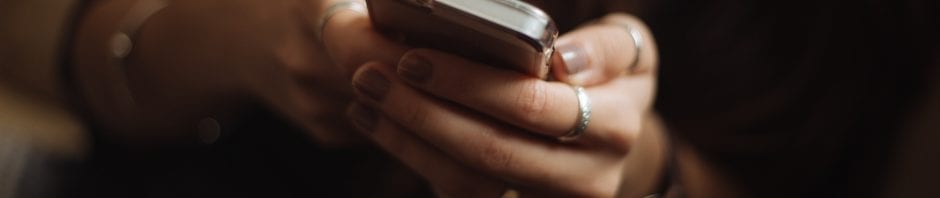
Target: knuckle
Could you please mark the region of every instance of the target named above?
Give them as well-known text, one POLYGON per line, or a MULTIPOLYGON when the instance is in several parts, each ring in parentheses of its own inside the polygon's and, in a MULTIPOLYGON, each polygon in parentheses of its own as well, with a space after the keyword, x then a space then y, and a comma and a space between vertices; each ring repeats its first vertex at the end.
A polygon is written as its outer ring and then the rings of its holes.
POLYGON ((617 128, 609 130, 610 132, 603 134, 610 134, 606 138, 612 147, 617 151, 624 153, 628 153, 630 150, 638 135, 642 130, 643 126, 642 121, 636 116, 628 116, 623 122, 616 126, 615 127, 617 128))
POLYGON ((404 114, 403 119, 401 124, 405 126, 412 126, 414 130, 414 128, 425 128, 429 121, 430 117, 428 110, 421 108, 402 108, 404 114))
POLYGON ((489 142, 482 145, 481 160, 483 168, 491 171, 498 174, 508 173, 512 171, 513 166, 514 162, 514 155, 505 147, 497 143, 493 142, 489 142))
POLYGON ((538 81, 527 81, 521 85, 522 90, 516 97, 515 101, 518 107, 518 117, 527 122, 532 123, 536 123, 541 120, 543 114, 546 111, 549 100, 547 89, 548 87, 538 81))
POLYGON ((629 153, 633 141, 633 137, 632 136, 622 132, 613 132, 615 133, 611 133, 610 137, 608 137, 608 141, 611 145, 611 148, 615 151, 619 153, 629 153))

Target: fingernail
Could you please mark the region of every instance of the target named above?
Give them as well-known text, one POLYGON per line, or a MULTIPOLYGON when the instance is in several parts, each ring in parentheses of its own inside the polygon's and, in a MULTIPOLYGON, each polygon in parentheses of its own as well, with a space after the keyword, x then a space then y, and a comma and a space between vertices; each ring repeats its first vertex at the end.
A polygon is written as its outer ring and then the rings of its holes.
POLYGON ((365 71, 355 78, 353 85, 354 88, 371 99, 375 101, 382 101, 390 88, 390 81, 382 74, 374 69, 369 68, 365 71))
POLYGON ((366 133, 372 133, 375 126, 377 122, 377 115, 375 111, 370 108, 365 106, 361 104, 353 104, 350 108, 348 115, 353 124, 357 127, 362 131, 366 133))
POLYGON ((588 66, 588 62, 585 50, 579 45, 572 43, 565 43, 556 47, 563 60, 569 76, 582 71, 588 66))
POLYGON ((432 71, 432 67, 430 63, 423 57, 412 52, 411 54, 404 57, 399 65, 397 72, 405 79, 415 83, 422 83, 426 82, 429 78, 432 71))

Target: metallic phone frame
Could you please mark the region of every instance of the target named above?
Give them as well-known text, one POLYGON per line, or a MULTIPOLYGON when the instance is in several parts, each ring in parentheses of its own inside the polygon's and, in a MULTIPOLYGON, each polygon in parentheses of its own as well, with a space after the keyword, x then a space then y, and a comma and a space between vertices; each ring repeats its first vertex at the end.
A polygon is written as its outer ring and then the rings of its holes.
MULTIPOLYGON (((366 0, 369 5, 369 11, 373 21, 379 29, 387 30, 417 37, 435 37, 438 41, 430 47, 449 49, 457 48, 446 44, 446 39, 460 36, 493 39, 499 42, 487 41, 480 43, 473 43, 476 51, 492 51, 490 52, 471 52, 470 55, 482 54, 502 61, 495 61, 502 64, 513 64, 526 72, 544 77, 547 70, 547 64, 554 50, 553 46, 558 34, 557 28, 549 16, 539 9, 524 2, 516 0, 366 0), (471 35, 469 34, 480 34, 484 36, 471 35), (476 33, 467 33, 469 30, 476 33)), ((448 50, 452 52, 462 50, 448 50)))

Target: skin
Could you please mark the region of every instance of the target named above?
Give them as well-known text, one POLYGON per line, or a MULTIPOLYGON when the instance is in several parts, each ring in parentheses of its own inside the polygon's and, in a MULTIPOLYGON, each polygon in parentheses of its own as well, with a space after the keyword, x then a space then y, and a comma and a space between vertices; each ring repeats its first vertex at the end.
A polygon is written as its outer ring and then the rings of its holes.
MULTIPOLYGON (((627 71, 633 56, 614 56, 636 52, 633 46, 620 44, 630 42, 626 31, 615 23, 628 23, 638 27, 645 27, 634 18, 623 15, 611 15, 599 24, 584 27, 562 37, 559 44, 576 43, 585 49, 589 65, 578 74, 593 102, 593 119, 584 136, 573 142, 559 142, 551 137, 561 136, 574 126, 577 113, 577 100, 567 82, 545 81, 532 76, 477 63, 453 55, 426 49, 417 49, 407 52, 397 67, 377 62, 363 65, 353 78, 353 85, 360 97, 349 113, 375 142, 432 182, 438 193, 446 197, 498 196, 507 188, 519 189, 523 195, 548 196, 611 197, 617 194, 624 177, 626 164, 637 161, 661 159, 662 144, 644 145, 647 153, 655 153, 644 159, 629 158, 631 150, 641 136, 648 142, 662 142, 659 131, 641 131, 649 113, 649 107, 654 93, 655 45, 646 46, 637 70, 627 71), (407 65, 416 62, 423 62, 431 68, 427 78, 408 80, 407 65)), ((655 183, 656 177, 633 177, 629 183, 655 183)), ((641 195, 651 189, 634 189, 623 193, 641 195)), ((570 80, 573 75, 557 72, 557 78, 570 80)), ((653 163, 647 170, 656 170, 662 163, 653 163)), ((554 66, 564 67, 565 63, 556 58, 554 66)), ((567 71, 557 67, 554 71, 567 71)))
POLYGON ((498 196, 508 188, 517 189, 524 196, 632 197, 649 193, 659 177, 665 145, 662 130, 654 130, 658 124, 651 115, 650 104, 653 98, 657 57, 653 38, 639 20, 625 15, 610 15, 601 23, 585 26, 561 37, 557 43, 581 46, 588 63, 580 73, 568 75, 564 61, 557 57, 553 60, 555 75, 561 82, 544 81, 530 76, 472 62, 457 56, 426 49, 413 49, 390 40, 375 31, 366 15, 344 10, 333 16, 322 32, 325 43, 319 42, 311 33, 317 29, 316 18, 332 1, 239 1, 194 0, 172 2, 171 6, 151 17, 140 29, 134 50, 122 67, 116 67, 106 55, 107 42, 132 2, 122 1, 98 1, 92 6, 78 28, 73 58, 76 83, 95 120, 105 128, 109 138, 136 147, 195 139, 193 127, 201 118, 209 116, 225 121, 236 118, 247 103, 261 103, 306 128, 317 143, 326 147, 347 145, 357 140, 347 132, 349 125, 341 117, 351 100, 350 112, 373 112, 373 119, 352 116, 371 140, 427 179, 439 195, 446 197, 498 196), (584 85, 593 102, 594 117, 585 135, 573 142, 561 143, 554 139, 573 127, 577 116, 576 100, 570 86, 571 81, 584 85), (419 57, 442 69, 434 69, 428 82, 405 81, 396 69, 403 58, 407 60, 419 57), (623 28, 612 23, 628 23, 643 30, 647 44, 640 55, 639 69, 627 70, 635 51, 623 28), (376 74, 388 80, 390 87, 381 99, 371 99, 355 88, 367 74, 376 74))
MULTIPOLYGON (((212 116, 223 122, 234 121, 248 103, 261 103, 306 128, 317 143, 326 147, 339 147, 355 142, 356 136, 349 133, 336 132, 352 129, 341 117, 352 96, 348 83, 349 76, 360 65, 368 61, 396 62, 405 51, 404 46, 392 43, 372 30, 368 20, 349 20, 339 17, 331 22, 341 24, 345 28, 330 28, 351 38, 342 45, 319 43, 312 33, 316 25, 315 19, 330 1, 280 1, 276 2, 244 1, 227 1, 223 3, 215 0, 177 1, 149 18, 138 31, 134 49, 122 67, 113 64, 107 54, 107 42, 134 1, 95 1, 77 28, 75 47, 72 55, 73 75, 80 93, 96 121, 105 128, 109 138, 132 147, 147 147, 194 140, 196 123, 204 117, 212 116)), ((337 15, 346 15, 351 13, 342 12, 337 15)))

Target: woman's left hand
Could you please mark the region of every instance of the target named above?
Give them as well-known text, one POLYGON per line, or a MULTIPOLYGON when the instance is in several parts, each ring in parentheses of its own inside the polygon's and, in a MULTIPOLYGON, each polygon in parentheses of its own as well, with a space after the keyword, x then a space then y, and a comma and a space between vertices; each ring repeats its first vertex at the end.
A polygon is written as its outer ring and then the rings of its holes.
POLYGON ((657 177, 662 160, 661 134, 642 132, 648 117, 655 87, 656 48, 650 34, 639 20, 630 16, 615 14, 604 19, 605 23, 586 26, 562 37, 553 63, 557 78, 567 82, 546 81, 513 71, 480 64, 452 55, 431 50, 417 49, 407 53, 397 67, 375 63, 366 64, 357 71, 352 84, 360 96, 359 104, 354 104, 349 111, 352 120, 383 148, 428 180, 439 195, 446 197, 496 197, 511 187, 526 195, 548 196, 609 197, 622 190, 621 184, 631 184, 627 188, 649 190, 657 177), (561 142, 554 138, 567 134, 574 126, 579 114, 578 99, 570 83, 582 84, 591 99, 593 114, 584 135, 573 141, 561 142), (638 51, 625 26, 615 24, 628 24, 643 34, 643 44, 638 51), (634 63, 635 57, 640 58, 635 67, 627 68, 634 63))

